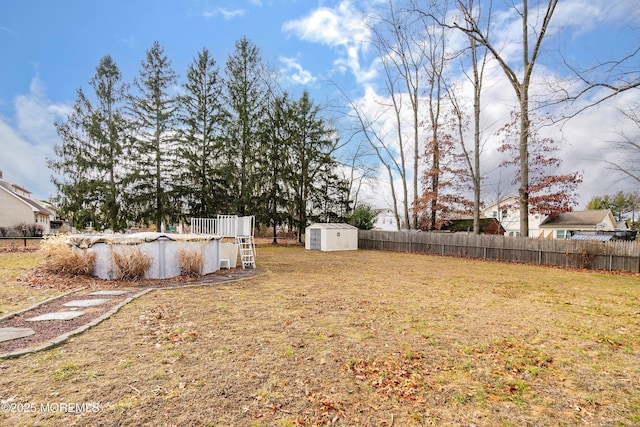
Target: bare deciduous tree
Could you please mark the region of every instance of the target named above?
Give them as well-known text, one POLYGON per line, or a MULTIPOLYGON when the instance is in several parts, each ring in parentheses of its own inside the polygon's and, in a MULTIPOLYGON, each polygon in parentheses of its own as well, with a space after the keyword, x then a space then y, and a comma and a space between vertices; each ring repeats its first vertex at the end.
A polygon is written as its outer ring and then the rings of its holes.
POLYGON ((487 49, 496 60, 502 69, 513 89, 518 102, 520 119, 519 128, 519 147, 520 185, 519 190, 520 234, 527 237, 529 233, 528 213, 529 209, 529 137, 530 121, 529 116, 530 104, 529 91, 535 66, 541 53, 541 48, 559 0, 546 0, 538 3, 538 11, 542 11, 542 20, 530 19, 529 14, 529 0, 524 0, 518 4, 513 3, 511 7, 520 18, 522 31, 521 50, 522 60, 519 64, 509 59, 489 37, 487 33, 481 27, 481 16, 476 15, 474 10, 464 0, 457 0, 458 7, 464 19, 464 25, 454 22, 450 24, 442 23, 448 27, 458 29, 487 49), (534 22, 539 22, 537 28, 534 22))
POLYGON ((379 111, 377 116, 369 117, 363 109, 352 100, 343 90, 338 88, 344 97, 349 105, 351 118, 357 123, 358 130, 355 134, 362 135, 363 140, 367 142, 387 174, 389 180, 392 199, 392 206, 397 225, 400 227, 401 223, 400 213, 398 207, 398 200, 394 184, 394 172, 399 173, 402 177, 402 169, 400 164, 397 160, 395 150, 387 143, 385 138, 376 122, 383 121, 381 117, 385 115, 385 111, 379 111))
MULTIPOLYGON (((487 61, 486 47, 479 44, 474 37, 468 35, 468 46, 463 57, 462 69, 473 90, 472 102, 473 106, 473 114, 470 124, 463 106, 463 102, 456 93, 456 87, 447 86, 447 96, 452 105, 454 115, 456 119, 457 136, 473 187, 473 230, 475 234, 480 234, 480 217, 482 176, 480 159, 482 148, 482 133, 481 116, 482 106, 481 99, 484 77, 484 73, 487 61), (468 125, 473 127, 473 142, 470 148, 467 142, 466 134, 468 125), (463 63, 468 58, 469 64, 463 63)), ((475 0, 467 0, 468 10, 477 11, 477 16, 481 15, 482 9, 482 3, 475 0)), ((489 38, 491 3, 489 3, 489 10, 485 26, 485 38, 489 38)))
POLYGON ((619 132, 619 139, 613 142, 614 146, 621 155, 617 161, 604 160, 609 166, 613 170, 618 173, 626 180, 630 180, 640 185, 640 105, 636 105, 635 108, 631 108, 627 110, 621 111, 621 114, 631 122, 637 132, 631 135, 629 133, 619 132))
POLYGON ((598 64, 586 70, 579 70, 571 65, 565 59, 565 64, 571 71, 579 82, 580 89, 575 93, 570 94, 566 93, 565 96, 561 96, 558 102, 568 102, 572 104, 591 95, 596 91, 601 91, 601 94, 596 94, 595 99, 580 107, 576 110, 562 117, 562 119, 572 118, 586 110, 596 106, 620 94, 630 90, 640 88, 640 69, 638 60, 640 56, 640 47, 637 47, 635 50, 619 59, 609 61, 598 64))
POLYGON ((389 0, 386 8, 373 19, 372 32, 374 36, 373 43, 379 54, 381 64, 384 72, 388 104, 383 106, 394 117, 398 162, 398 172, 402 180, 403 212, 404 222, 408 228, 416 228, 418 224, 416 212, 410 212, 410 207, 419 194, 420 134, 421 119, 420 114, 423 92, 422 85, 425 78, 422 72, 429 69, 427 49, 431 47, 432 35, 424 30, 428 29, 412 11, 396 9, 393 1, 389 0), (412 182, 412 195, 409 195, 409 178, 412 182), (408 107, 410 111, 404 111, 408 107))

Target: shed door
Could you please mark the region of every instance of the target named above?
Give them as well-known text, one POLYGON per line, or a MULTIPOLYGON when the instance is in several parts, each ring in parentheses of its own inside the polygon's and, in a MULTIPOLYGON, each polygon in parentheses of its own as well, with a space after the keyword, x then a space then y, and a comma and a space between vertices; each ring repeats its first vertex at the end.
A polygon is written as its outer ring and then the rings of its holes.
POLYGON ((321 250, 321 229, 312 229, 314 228, 310 229, 310 249, 313 250, 321 250))

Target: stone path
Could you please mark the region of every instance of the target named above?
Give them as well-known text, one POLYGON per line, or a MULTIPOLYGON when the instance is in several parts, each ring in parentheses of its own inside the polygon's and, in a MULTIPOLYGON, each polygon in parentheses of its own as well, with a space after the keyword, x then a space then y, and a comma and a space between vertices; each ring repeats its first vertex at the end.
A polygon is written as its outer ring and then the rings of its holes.
POLYGON ((85 315, 85 313, 81 311, 66 311, 64 312, 53 312, 26 319, 26 321, 31 322, 47 321, 62 320, 69 320, 85 315))
POLYGON ((35 330, 28 328, 21 328, 10 327, 6 328, 0 328, 0 342, 7 341, 15 339, 23 338, 35 334, 35 330))
POLYGON ((11 314, 0 318, 0 359, 19 356, 30 353, 43 350, 59 344, 108 318, 129 302, 151 291, 180 287, 206 286, 224 282, 241 280, 245 278, 256 276, 259 271, 255 269, 247 269, 228 274, 219 274, 206 276, 189 282, 163 282, 156 287, 116 290, 100 290, 87 293, 78 291, 48 300, 26 310, 11 314), (66 330, 73 329, 51 338, 50 325, 59 325, 59 329, 66 330), (60 305, 60 299, 70 300, 60 305), (93 311, 93 315, 87 315, 89 311, 93 311), (102 312, 96 317, 96 311, 102 312), (38 335, 43 335, 39 341, 38 335))

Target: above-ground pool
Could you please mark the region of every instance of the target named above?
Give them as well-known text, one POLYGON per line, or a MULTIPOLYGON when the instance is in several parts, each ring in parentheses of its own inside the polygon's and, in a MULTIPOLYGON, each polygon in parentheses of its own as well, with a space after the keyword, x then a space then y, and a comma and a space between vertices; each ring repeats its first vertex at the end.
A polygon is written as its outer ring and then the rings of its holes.
POLYGON ((180 234, 149 232, 130 234, 110 234, 70 235, 65 241, 77 251, 93 251, 96 256, 93 275, 100 278, 112 280, 117 277, 115 269, 113 253, 125 254, 134 246, 141 249, 145 254, 151 258, 151 265, 146 274, 145 278, 156 279, 165 279, 180 276, 182 272, 179 260, 181 252, 190 252, 201 255, 203 259, 202 274, 209 274, 220 269, 220 236, 204 234, 180 234))

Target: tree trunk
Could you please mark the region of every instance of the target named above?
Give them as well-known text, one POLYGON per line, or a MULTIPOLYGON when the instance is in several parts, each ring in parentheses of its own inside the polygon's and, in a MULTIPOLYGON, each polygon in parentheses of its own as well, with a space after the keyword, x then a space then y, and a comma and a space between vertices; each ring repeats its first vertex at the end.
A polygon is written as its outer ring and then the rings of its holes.
POLYGON ((529 237, 529 163, 528 142, 529 128, 530 124, 528 114, 528 101, 527 88, 523 84, 522 89, 523 94, 520 103, 521 112, 520 127, 520 141, 519 145, 520 157, 520 180, 519 197, 520 219, 520 235, 524 237, 529 237))

